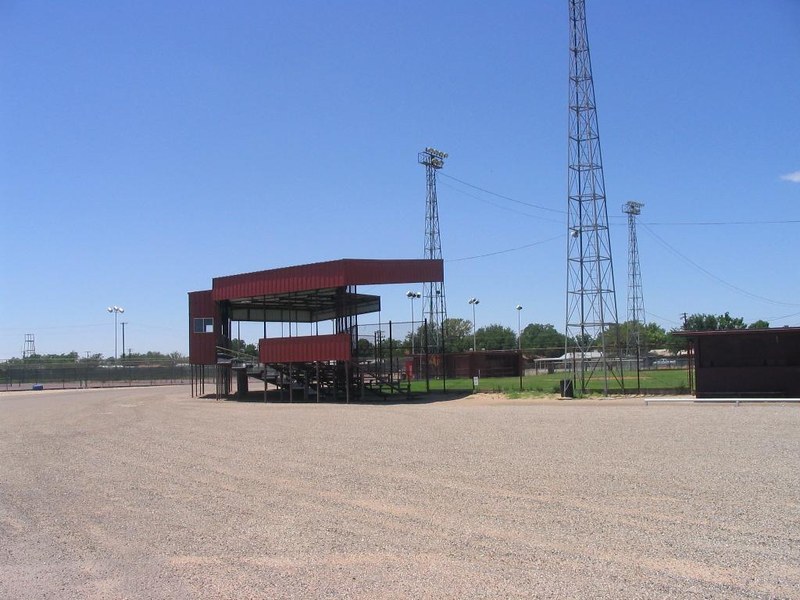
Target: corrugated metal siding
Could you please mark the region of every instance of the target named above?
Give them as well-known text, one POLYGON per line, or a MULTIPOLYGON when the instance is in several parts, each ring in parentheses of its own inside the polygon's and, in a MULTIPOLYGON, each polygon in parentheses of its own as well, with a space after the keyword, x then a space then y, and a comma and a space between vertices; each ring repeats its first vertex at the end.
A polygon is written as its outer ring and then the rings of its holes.
POLYGON ((341 260, 307 265, 289 267, 217 278, 213 278, 213 296, 215 300, 220 300, 272 295, 319 289, 340 287, 345 285, 343 275, 340 268, 341 260))
POLYGON ((189 309, 189 359, 191 364, 200 365, 207 365, 216 364, 216 343, 220 328, 218 309, 212 297, 212 290, 191 292, 188 295, 189 309), (194 318, 214 318, 214 333, 193 333, 194 318))
POLYGON ((349 334, 340 334, 296 337, 292 338, 272 338, 259 340, 259 356, 260 362, 265 364, 278 363, 307 362, 335 360, 349 360, 351 356, 351 338, 349 334))
POLYGON ((377 260, 344 259, 343 264, 347 285, 371 285, 413 283, 436 281, 443 281, 443 260, 411 259, 377 260))
POLYGON ((215 301, 282 294, 348 286, 443 281, 444 271, 442 260, 389 260, 343 259, 339 260, 214 278, 212 296, 215 301))

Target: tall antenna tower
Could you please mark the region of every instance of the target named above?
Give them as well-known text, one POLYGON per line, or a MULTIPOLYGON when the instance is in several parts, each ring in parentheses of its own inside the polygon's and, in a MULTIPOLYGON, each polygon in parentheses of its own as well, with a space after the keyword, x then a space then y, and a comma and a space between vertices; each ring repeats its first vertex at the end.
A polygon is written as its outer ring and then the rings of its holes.
POLYGON ((624 387, 621 360, 615 361, 610 354, 615 342, 608 338, 614 335, 619 339, 619 327, 609 327, 618 324, 616 299, 603 170, 588 40, 584 0, 569 0, 570 38, 569 160, 568 177, 567 298, 566 324, 567 346, 574 342, 573 378, 574 386, 584 393, 594 375, 603 376, 603 390, 608 394, 609 373, 624 387))
POLYGON ((35 334, 25 334, 25 338, 23 350, 23 359, 26 359, 36 354, 35 345, 35 334))
MULTIPOLYGON (((442 259, 437 196, 436 187, 436 172, 443 167, 448 154, 429 147, 418 154, 418 162, 426 167, 426 214, 424 259, 442 259)), ((446 304, 445 291, 443 282, 426 282, 423 287, 422 307, 428 322, 428 330, 429 340, 434 348, 439 351, 443 350, 443 340, 441 340, 441 328, 446 318, 446 304)))
POLYGON ((627 352, 629 356, 635 356, 638 362, 642 354, 641 333, 645 319, 639 256, 636 226, 636 217, 641 214, 641 209, 645 204, 633 201, 629 201, 623 205, 622 210, 628 217, 628 279, 627 320, 628 331, 627 342, 627 352))

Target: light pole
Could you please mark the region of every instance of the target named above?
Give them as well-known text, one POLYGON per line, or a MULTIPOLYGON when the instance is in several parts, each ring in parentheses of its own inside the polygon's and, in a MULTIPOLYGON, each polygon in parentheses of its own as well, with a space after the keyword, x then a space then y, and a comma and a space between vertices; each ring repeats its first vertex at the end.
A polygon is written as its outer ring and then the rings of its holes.
POLYGON ((414 328, 415 324, 414 307, 414 300, 420 298, 422 293, 413 291, 407 291, 406 296, 410 299, 411 303, 411 313, 412 317, 411 326, 411 333, 412 357, 415 352, 415 332, 414 328))
POLYGON ((473 319, 473 351, 477 351, 476 338, 476 324, 475 309, 476 305, 480 303, 479 299, 473 297, 468 300, 468 303, 472 305, 473 319))
POLYGON ((123 361, 125 358, 125 326, 129 323, 125 322, 121 322, 120 324, 122 328, 122 337, 123 351, 122 355, 123 361))
POLYGON ((124 313, 124 308, 115 305, 112 307, 108 307, 107 311, 114 314, 115 324, 115 353, 114 357, 116 364, 117 356, 117 334, 118 326, 117 324, 118 314, 124 313))
POLYGON ((521 315, 522 305, 518 304, 515 308, 517 312, 518 316, 518 343, 519 365, 519 383, 520 391, 524 390, 523 389, 523 380, 524 368, 522 355, 521 348, 521 315))

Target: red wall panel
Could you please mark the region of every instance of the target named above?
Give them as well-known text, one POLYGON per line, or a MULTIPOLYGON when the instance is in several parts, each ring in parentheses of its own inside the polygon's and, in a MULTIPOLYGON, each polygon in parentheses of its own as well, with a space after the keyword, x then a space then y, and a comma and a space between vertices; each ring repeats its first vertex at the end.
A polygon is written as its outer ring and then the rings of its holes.
POLYGON ((278 363, 307 362, 335 360, 349 360, 351 356, 351 338, 349 334, 340 334, 296 337, 290 338, 268 338, 259 340, 259 356, 260 362, 265 364, 278 363))
POLYGON ((431 281, 444 281, 443 260, 410 259, 384 260, 352 259, 338 260, 215 278, 213 280, 213 299, 217 301, 306 291, 347 286, 426 282, 431 281))
POLYGON ((209 365, 216 364, 216 348, 220 325, 217 305, 212 298, 212 290, 193 292, 188 293, 189 311, 189 358, 191 364, 200 365, 209 365), (194 333, 194 318, 214 318, 214 333, 194 333))

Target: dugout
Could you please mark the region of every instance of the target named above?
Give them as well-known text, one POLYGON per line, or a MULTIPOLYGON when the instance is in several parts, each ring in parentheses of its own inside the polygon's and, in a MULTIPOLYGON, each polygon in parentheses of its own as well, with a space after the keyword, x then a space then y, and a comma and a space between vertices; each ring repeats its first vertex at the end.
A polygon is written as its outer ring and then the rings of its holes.
POLYGON ((676 331, 674 335, 687 338, 690 352, 690 365, 694 372, 696 398, 729 397, 800 397, 800 328, 794 327, 753 329, 716 331, 676 331))

